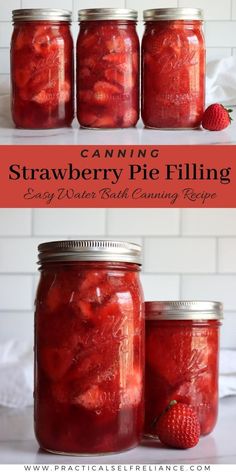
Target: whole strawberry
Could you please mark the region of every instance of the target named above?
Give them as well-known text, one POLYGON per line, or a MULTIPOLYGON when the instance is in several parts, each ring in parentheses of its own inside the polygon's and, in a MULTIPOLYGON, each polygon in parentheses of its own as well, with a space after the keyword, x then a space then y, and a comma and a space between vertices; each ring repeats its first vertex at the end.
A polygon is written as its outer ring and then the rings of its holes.
POLYGON ((232 119, 230 115, 232 111, 231 109, 226 109, 223 105, 219 104, 211 104, 205 111, 203 115, 202 122, 202 127, 208 130, 213 131, 219 131, 224 129, 228 127, 231 123, 232 119))
POLYGON ((199 440, 200 434, 200 424, 195 409, 189 405, 184 403, 177 403, 176 401, 172 401, 166 410, 158 419, 155 426, 155 431, 162 443, 171 447, 183 449, 190 448, 196 446, 199 440))

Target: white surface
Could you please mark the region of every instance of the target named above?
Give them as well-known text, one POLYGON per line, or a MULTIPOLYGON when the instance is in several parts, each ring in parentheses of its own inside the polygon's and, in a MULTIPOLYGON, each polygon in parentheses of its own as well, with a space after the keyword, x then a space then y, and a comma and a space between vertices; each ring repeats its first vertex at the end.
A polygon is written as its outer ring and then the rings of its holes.
POLYGON ((180 450, 168 449, 156 443, 146 442, 141 446, 128 452, 114 455, 100 456, 80 457, 52 455, 39 450, 33 432, 32 408, 19 411, 0 409, 0 421, 1 425, 0 436, 0 464, 19 464, 30 463, 45 464, 50 463, 63 464, 76 464, 80 463, 87 464, 98 464, 149 463, 153 464, 164 463, 193 463, 197 464, 206 463, 236 464, 235 436, 236 428, 236 397, 230 397, 220 401, 220 413, 218 422, 216 428, 212 434, 201 439, 199 443, 195 448, 186 450, 180 450))
POLYGON ((141 121, 137 128, 132 128, 121 130, 101 130, 95 131, 80 129, 75 121, 72 128, 41 131, 16 130, 10 123, 4 128, 1 127, 1 109, 0 111, 0 145, 81 145, 117 145, 121 146, 128 145, 151 145, 155 146, 160 145, 231 145, 236 144, 236 110, 233 114, 234 120, 231 126, 225 130, 220 132, 211 132, 203 130, 183 130, 179 131, 151 130, 144 129, 141 121))

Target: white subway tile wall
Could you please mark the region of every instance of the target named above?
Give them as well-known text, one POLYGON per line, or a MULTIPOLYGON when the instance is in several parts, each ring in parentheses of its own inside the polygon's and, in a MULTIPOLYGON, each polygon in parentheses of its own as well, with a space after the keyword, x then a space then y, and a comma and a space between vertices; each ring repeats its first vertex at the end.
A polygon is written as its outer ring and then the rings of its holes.
MULTIPOLYGON (((78 28, 76 24, 78 16, 78 9, 86 8, 111 7, 125 7, 137 9, 139 12, 139 19, 142 20, 142 11, 147 8, 187 6, 192 7, 199 7, 204 9, 206 24, 205 28, 206 32, 207 52, 207 57, 208 61, 220 59, 231 55, 235 55, 236 41, 236 0, 226 0, 223 2, 219 0, 157 0, 146 0, 145 3, 141 0, 67 0, 9 0, 5 1, 1 0, 0 13, 0 74, 9 74, 9 46, 12 27, 11 22, 11 13, 13 9, 20 8, 63 8, 72 10, 75 24, 73 25, 74 37, 76 37, 78 28)), ((138 30, 142 36, 141 22, 138 30)))
POLYGON ((146 300, 183 299, 206 299, 223 301, 225 306, 225 319, 222 329, 222 347, 236 348, 236 209, 230 209, 116 209, 53 209, 0 209, 0 342, 11 338, 32 340, 33 332, 33 306, 38 279, 37 266, 37 247, 39 243, 55 239, 74 238, 104 238, 133 241, 143 246, 143 267, 142 278, 146 300))

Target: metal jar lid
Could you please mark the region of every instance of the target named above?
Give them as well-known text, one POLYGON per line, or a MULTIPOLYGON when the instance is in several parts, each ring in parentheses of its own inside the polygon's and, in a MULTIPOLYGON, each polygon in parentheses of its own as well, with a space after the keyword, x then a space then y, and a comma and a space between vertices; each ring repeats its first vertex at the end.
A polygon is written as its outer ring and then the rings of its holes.
POLYGON ((145 303, 146 319, 149 320, 223 320, 223 305, 221 302, 211 301, 200 301, 186 300, 184 301, 159 301, 147 302, 145 303))
POLYGON ((158 9, 151 9, 145 10, 143 14, 144 16, 144 21, 148 21, 179 20, 198 20, 202 21, 204 17, 203 16, 203 10, 196 8, 162 8, 158 9))
POLYGON ((88 261, 126 262, 141 265, 141 246, 133 243, 105 240, 69 240, 67 241, 59 241, 40 244, 38 248, 39 252, 39 264, 46 262, 88 261))
POLYGON ((122 20, 137 21, 138 17, 138 13, 136 10, 130 9, 125 9, 105 8, 100 8, 96 9, 84 9, 79 11, 79 21, 84 21, 107 20, 122 20))
POLYGON ((47 21, 72 22, 72 12, 67 10, 59 9, 16 9, 18 10, 13 10, 12 14, 13 22, 37 21, 41 21, 45 20, 47 21))

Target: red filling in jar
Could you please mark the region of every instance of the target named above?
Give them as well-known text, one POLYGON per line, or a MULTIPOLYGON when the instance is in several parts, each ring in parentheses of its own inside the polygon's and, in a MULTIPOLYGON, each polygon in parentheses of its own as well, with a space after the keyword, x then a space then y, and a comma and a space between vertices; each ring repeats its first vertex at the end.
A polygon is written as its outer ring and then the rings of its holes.
POLYGON ((199 128, 204 110, 205 102, 205 46, 202 28, 202 10, 185 8, 149 10, 143 12, 146 26, 142 44, 142 117, 145 127, 152 128, 178 129, 185 128, 199 128))
POLYGON ((222 315, 222 305, 217 302, 181 302, 146 302, 146 373, 145 422, 144 435, 155 437, 155 421, 169 404, 173 400, 189 404, 195 407, 198 414, 201 427, 201 434, 205 435, 211 432, 216 424, 218 409, 218 367, 219 345, 219 328, 222 315))
POLYGON ((77 113, 79 124, 86 128, 125 128, 135 126, 139 118, 139 41, 136 30, 137 11, 123 9, 92 9, 79 11, 80 29, 77 45, 77 113))
POLYGON ((36 299, 35 336, 35 433, 41 447, 51 452, 74 454, 95 454, 121 451, 137 446, 142 436, 144 410, 143 395, 144 337, 143 294, 139 278, 140 264, 140 247, 132 244, 107 241, 66 241, 55 243, 47 243, 39 246, 41 270, 41 276, 36 299))
POLYGON ((74 117, 74 81, 73 58, 73 42, 70 30, 71 13, 63 10, 22 9, 13 11, 14 28, 11 45, 11 70, 12 92, 12 117, 17 128, 36 129, 46 129, 70 126, 74 117))

